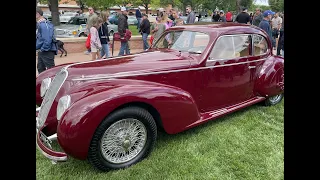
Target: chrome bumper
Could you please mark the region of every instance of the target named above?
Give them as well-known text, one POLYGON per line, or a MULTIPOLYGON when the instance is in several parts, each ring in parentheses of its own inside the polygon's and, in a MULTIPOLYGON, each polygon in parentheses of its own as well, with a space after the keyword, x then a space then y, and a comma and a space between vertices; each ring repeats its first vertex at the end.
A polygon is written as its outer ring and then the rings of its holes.
POLYGON ((66 153, 62 152, 57 152, 52 150, 51 146, 52 140, 56 140, 57 138, 57 133, 54 134, 48 137, 43 133, 42 132, 42 127, 40 130, 37 126, 38 117, 37 116, 40 109, 41 108, 36 108, 36 143, 37 147, 44 156, 53 161, 52 162, 52 163, 63 162, 67 161, 68 158, 66 153))

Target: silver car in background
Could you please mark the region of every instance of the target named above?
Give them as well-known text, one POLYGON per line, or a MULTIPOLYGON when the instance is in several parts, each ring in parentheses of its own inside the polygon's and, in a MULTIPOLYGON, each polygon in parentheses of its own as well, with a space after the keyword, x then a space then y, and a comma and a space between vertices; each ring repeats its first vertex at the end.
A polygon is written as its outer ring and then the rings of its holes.
POLYGON ((65 12, 67 13, 62 14, 59 16, 60 22, 61 23, 68 23, 71 18, 80 15, 77 13, 69 12, 65 12))
MULTIPOLYGON (((87 37, 88 33, 86 29, 87 17, 85 16, 74 16, 76 17, 72 17, 66 24, 60 24, 59 26, 55 26, 55 33, 56 37, 61 38, 81 37, 87 37)), ((118 26, 113 24, 108 23, 108 27, 109 35, 113 37, 113 33, 118 32, 118 26)))
POLYGON ((76 17, 72 17, 66 24, 60 24, 59 26, 55 26, 55 33, 56 37, 60 38, 79 37, 86 37, 86 25, 87 19, 83 17, 77 16, 76 17))

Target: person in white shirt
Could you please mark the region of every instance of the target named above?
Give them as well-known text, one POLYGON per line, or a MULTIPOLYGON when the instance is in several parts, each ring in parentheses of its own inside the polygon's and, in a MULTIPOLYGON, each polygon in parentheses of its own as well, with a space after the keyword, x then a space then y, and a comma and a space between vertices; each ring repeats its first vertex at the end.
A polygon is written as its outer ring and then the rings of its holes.
POLYGON ((282 19, 279 15, 279 11, 278 13, 276 13, 271 21, 272 34, 273 40, 273 47, 275 51, 276 48, 276 44, 278 43, 276 43, 278 40, 279 32, 282 26, 282 19))

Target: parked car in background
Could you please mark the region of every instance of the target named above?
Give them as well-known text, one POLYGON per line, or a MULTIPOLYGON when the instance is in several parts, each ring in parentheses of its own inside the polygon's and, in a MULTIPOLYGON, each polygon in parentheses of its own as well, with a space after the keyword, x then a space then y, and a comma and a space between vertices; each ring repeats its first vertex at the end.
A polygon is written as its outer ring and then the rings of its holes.
POLYGON ((138 21, 135 16, 128 16, 128 20, 126 21, 128 21, 128 25, 137 25, 138 23, 138 21))
MULTIPOLYGON (((118 25, 112 24, 108 21, 107 24, 108 22, 108 28, 109 36, 112 37, 115 32, 118 32, 118 25)), ((88 32, 86 32, 86 35, 88 35, 88 32)))
POLYGON ((55 33, 56 37, 60 38, 69 37, 85 37, 87 36, 86 31, 86 26, 87 18, 80 16, 75 16, 77 17, 73 17, 65 24, 60 24, 59 26, 55 26, 55 33))
POLYGON ((212 17, 210 16, 206 17, 204 17, 200 18, 200 21, 198 22, 212 22, 212 17))
POLYGON ((187 16, 180 16, 180 17, 184 22, 184 24, 186 24, 187 16))
MULTIPOLYGON (((72 17, 67 24, 62 24, 58 26, 55 27, 55 33, 56 37, 60 38, 67 37, 87 37, 88 33, 86 29, 87 17, 85 16, 75 16, 77 17, 72 17)), ((112 36, 116 32, 118 32, 118 26, 114 24, 110 24, 109 22, 108 27, 109 35, 112 36)))
POLYGON ((179 133, 222 116, 261 102, 268 106, 278 104, 283 99, 284 87, 284 58, 273 55, 271 39, 261 28, 237 23, 204 23, 196 25, 184 25, 167 29, 149 50, 139 53, 92 61, 64 64, 49 69, 39 74, 36 78, 36 104, 40 106, 36 111, 36 145, 45 157, 55 162, 67 161, 69 156, 82 160, 87 160, 94 167, 103 171, 126 168, 146 158, 152 151, 157 139, 158 128, 169 134, 179 133), (62 150, 58 151, 51 148, 52 139, 57 139, 62 150), (166 38, 170 34, 174 40, 169 44, 166 38))
POLYGON ((118 24, 118 14, 116 13, 112 13, 114 14, 109 15, 108 19, 111 24, 119 25, 118 24))
POLYGON ((67 23, 71 18, 76 16, 80 14, 77 13, 64 13, 66 14, 62 14, 58 17, 60 18, 60 23, 67 23))
POLYGON ((51 12, 43 12, 43 17, 47 19, 47 21, 50 16, 51 18, 51 12))

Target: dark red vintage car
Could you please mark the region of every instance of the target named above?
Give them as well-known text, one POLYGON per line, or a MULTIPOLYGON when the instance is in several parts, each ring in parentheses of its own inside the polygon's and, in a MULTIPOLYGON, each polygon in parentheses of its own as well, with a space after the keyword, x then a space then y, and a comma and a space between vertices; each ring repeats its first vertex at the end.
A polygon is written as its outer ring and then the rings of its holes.
POLYGON ((151 153, 156 141, 158 129, 163 129, 166 133, 175 134, 235 111, 260 102, 270 105, 278 104, 282 99, 284 91, 284 58, 273 55, 271 43, 266 33, 257 27, 230 23, 218 24, 211 24, 177 26, 169 29, 160 37, 148 51, 130 55, 108 59, 61 65, 45 71, 36 78, 36 103, 40 106, 36 111, 37 146, 44 156, 56 162, 66 161, 69 156, 83 160, 87 159, 95 167, 103 171, 128 167, 147 157, 151 153), (51 142, 53 138, 57 140, 63 151, 59 153, 51 148, 51 142))

